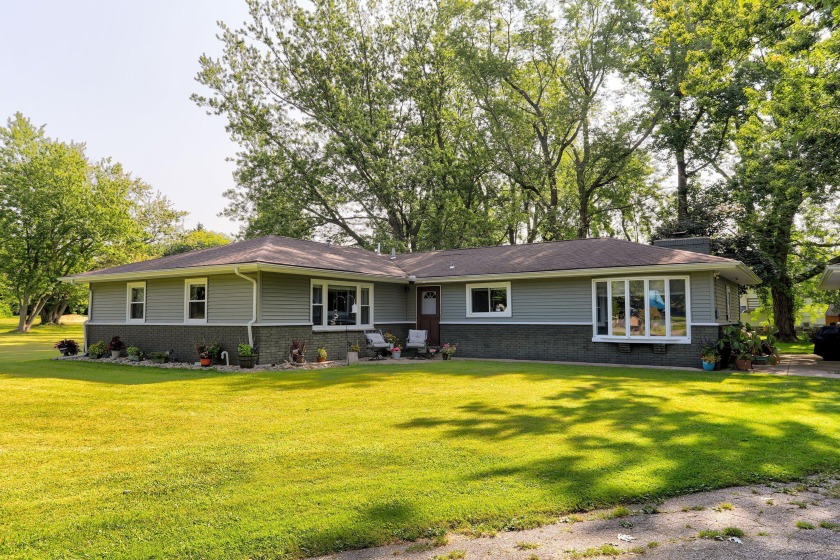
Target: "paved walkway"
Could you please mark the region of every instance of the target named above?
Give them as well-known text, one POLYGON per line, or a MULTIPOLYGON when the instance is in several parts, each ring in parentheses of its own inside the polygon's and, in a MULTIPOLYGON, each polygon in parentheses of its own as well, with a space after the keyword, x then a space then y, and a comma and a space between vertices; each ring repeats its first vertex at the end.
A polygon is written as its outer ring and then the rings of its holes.
POLYGON ((446 544, 437 547, 430 542, 406 543, 341 553, 327 558, 331 560, 437 560, 463 558, 467 560, 539 560, 602 557, 597 550, 653 560, 718 560, 741 559, 768 560, 783 559, 840 560, 840 485, 838 479, 815 476, 804 483, 764 485, 731 488, 679 497, 660 504, 634 507, 622 517, 613 517, 619 510, 598 511, 566 517, 562 522, 524 531, 502 532, 493 537, 472 538, 456 534, 447 535, 446 544), (701 531, 717 531, 722 533, 729 527, 729 534, 743 534, 735 540, 723 535, 716 539, 712 533, 701 538, 701 531))
POLYGON ((825 361, 819 356, 812 354, 783 354, 779 363, 775 366, 763 365, 756 366, 752 371, 756 373, 765 373, 779 375, 786 375, 812 377, 819 377, 840 379, 840 361, 825 361))

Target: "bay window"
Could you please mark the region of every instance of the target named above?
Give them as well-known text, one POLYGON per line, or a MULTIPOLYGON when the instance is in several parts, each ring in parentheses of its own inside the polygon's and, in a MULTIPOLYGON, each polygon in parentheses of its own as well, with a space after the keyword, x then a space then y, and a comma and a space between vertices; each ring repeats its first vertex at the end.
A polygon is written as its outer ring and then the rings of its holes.
POLYGON ((340 330, 348 328, 371 328, 373 324, 373 286, 369 284, 363 284, 339 281, 313 280, 311 284, 311 319, 313 328, 323 330, 340 330))
POLYGON ((599 280, 593 281, 593 340, 604 341, 688 342, 690 338, 689 321, 689 290, 687 277, 663 277, 639 278, 630 278, 599 280))

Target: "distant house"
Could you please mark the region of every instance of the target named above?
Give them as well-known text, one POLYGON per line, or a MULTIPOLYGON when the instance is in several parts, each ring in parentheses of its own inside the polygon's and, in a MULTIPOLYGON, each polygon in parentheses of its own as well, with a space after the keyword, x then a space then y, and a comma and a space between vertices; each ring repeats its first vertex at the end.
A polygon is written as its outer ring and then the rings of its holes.
MULTIPOLYGON (((281 237, 263 237, 208 249, 71 276, 64 281, 90 285, 90 315, 86 328, 86 341, 109 340, 114 334, 146 351, 174 349, 177 359, 194 360, 194 342, 217 340, 234 355, 237 343, 250 341, 259 349, 259 363, 277 362, 286 355, 292 338, 305 338, 311 351, 324 345, 332 358, 343 359, 350 343, 363 341, 362 330, 373 329, 391 331, 403 340, 411 327, 429 331, 429 344, 458 343, 458 357, 506 358, 683 366, 698 366, 701 345, 717 338, 720 326, 739 321, 738 285, 758 283, 756 275, 740 262, 703 253, 607 238, 385 255, 361 249, 281 237)), ((684 239, 672 243, 687 247, 684 239)))

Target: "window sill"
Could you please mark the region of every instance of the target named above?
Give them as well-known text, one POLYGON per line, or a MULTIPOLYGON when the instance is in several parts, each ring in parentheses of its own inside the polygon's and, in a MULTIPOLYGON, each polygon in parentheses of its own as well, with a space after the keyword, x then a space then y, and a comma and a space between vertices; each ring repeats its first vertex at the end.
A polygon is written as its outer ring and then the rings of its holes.
POLYGON ((672 337, 620 337, 598 336, 594 336, 591 342, 602 343, 619 343, 642 344, 690 344, 692 339, 682 337, 678 338, 672 337))
POLYGON ((325 326, 313 325, 312 328, 313 332, 333 332, 356 331, 372 330, 376 327, 372 325, 331 325, 325 326))
POLYGON ((511 318, 512 314, 509 312, 489 312, 485 313, 467 313, 465 318, 511 318))

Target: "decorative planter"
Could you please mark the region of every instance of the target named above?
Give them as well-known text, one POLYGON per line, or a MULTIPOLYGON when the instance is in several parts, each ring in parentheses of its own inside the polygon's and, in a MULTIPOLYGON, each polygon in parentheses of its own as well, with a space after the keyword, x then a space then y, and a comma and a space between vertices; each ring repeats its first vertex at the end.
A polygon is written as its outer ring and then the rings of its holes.
POLYGON ((358 352, 349 351, 347 354, 347 362, 352 364, 353 363, 357 363, 359 359, 359 357, 358 352))
POLYGON ((295 355, 294 358, 295 363, 304 363, 304 356, 297 354, 299 355, 295 355))
POLYGON ((317 356, 317 362, 319 363, 323 363, 327 361, 327 359, 319 356, 318 358, 317 356))
POLYGON ((401 350, 399 351, 392 351, 391 353, 391 357, 395 359, 397 359, 401 358, 401 350))
POLYGON ((737 369, 744 371, 749 371, 752 367, 752 360, 746 359, 736 359, 736 365, 737 369))
POLYGON ((65 348, 60 348, 59 351, 63 357, 64 355, 65 357, 70 355, 69 350, 65 348))
POLYGON ((449 360, 451 356, 451 355, 446 353, 442 353, 442 359, 445 360, 449 360))
POLYGON ((255 356, 239 356, 239 362, 240 368, 246 369, 250 369, 254 367, 255 361, 255 356))
POLYGON ((703 369, 703 370, 708 371, 714 371, 716 366, 717 362, 711 361, 713 362, 701 361, 703 369))
POLYGON ((164 362, 165 364, 167 359, 164 357, 155 357, 150 360, 154 363, 163 364, 164 362))
POLYGON ((212 362, 212 358, 200 358, 199 361, 201 366, 203 367, 207 367, 211 366, 212 362))
POLYGON ((121 351, 113 350, 111 352, 111 358, 114 359, 119 359, 121 355, 121 351))
POLYGON ((138 355, 128 355, 128 360, 131 361, 139 362, 140 360, 140 356, 138 355))

